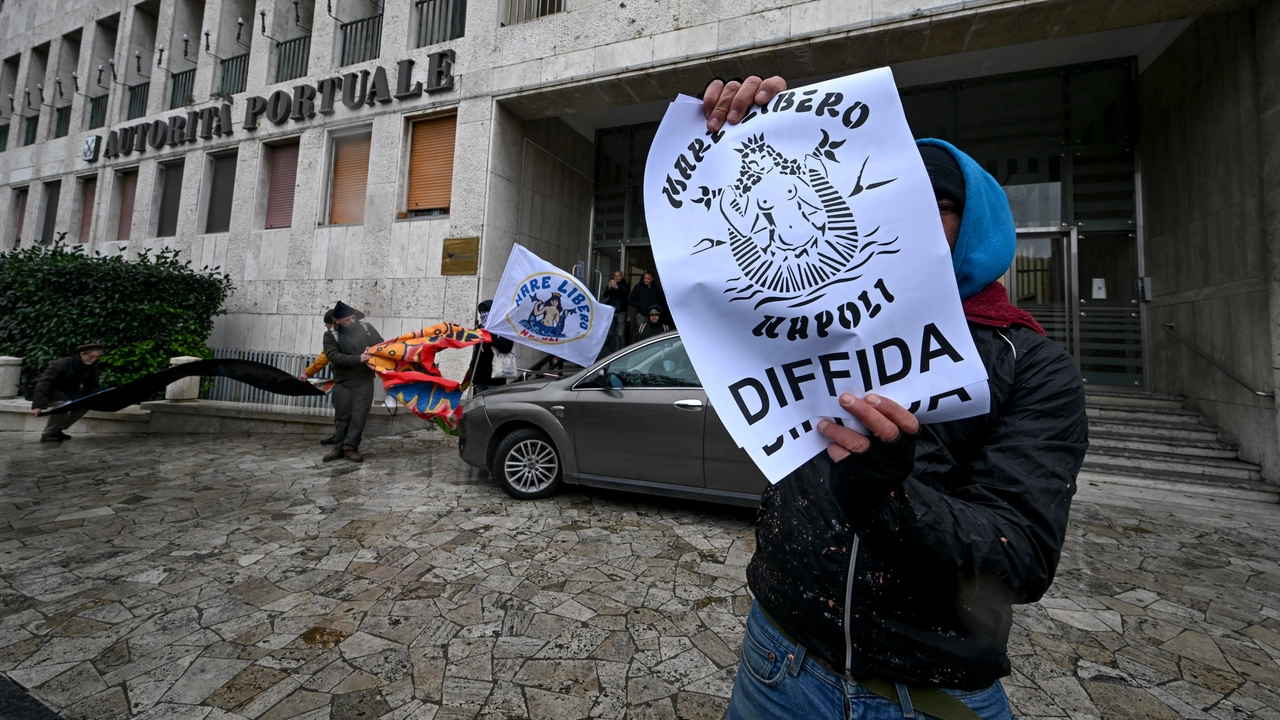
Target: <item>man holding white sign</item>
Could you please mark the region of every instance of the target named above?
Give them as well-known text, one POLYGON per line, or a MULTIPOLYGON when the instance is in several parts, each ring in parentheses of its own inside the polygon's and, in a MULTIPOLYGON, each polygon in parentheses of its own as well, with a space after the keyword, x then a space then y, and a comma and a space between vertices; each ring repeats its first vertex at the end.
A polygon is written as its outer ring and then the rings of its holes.
MULTIPOLYGON (((931 229, 947 240, 942 247, 905 233, 896 236, 924 269, 938 247, 950 256, 953 286, 933 279, 932 300, 939 307, 963 300, 964 336, 951 329, 944 308, 923 308, 941 321, 915 337, 885 333, 871 339, 845 335, 849 359, 798 356, 762 375, 764 394, 774 404, 801 405, 801 424, 778 451, 822 442, 826 448, 764 492, 748 580, 757 601, 750 614, 728 718, 784 718, 905 717, 914 710, 947 720, 1012 717, 998 679, 1010 672, 1006 648, 1013 603, 1035 602, 1048 589, 1060 555, 1076 478, 1088 443, 1081 378, 1070 356, 1046 338, 1034 318, 1010 305, 1000 279, 1012 261, 1016 236, 1007 200, 995 180, 965 154, 941 141, 922 140, 914 169, 891 159, 889 172, 859 175, 853 188, 836 182, 848 211, 826 193, 833 160, 844 161, 843 143, 853 140, 849 161, 870 166, 872 145, 829 133, 803 159, 783 150, 763 151, 749 138, 735 142, 745 173, 732 186, 695 182, 692 156, 672 173, 646 178, 646 203, 705 202, 731 222, 725 237, 708 236, 708 251, 719 241, 748 256, 752 238, 812 251, 866 254, 866 233, 851 234, 846 212, 872 219, 859 227, 909 227, 893 210, 857 202, 872 183, 928 181, 905 195, 926 196, 940 220, 931 229), (944 422, 923 421, 878 391, 906 367, 906 351, 915 355, 917 376, 927 356, 952 387, 982 389, 989 403, 944 422), (802 395, 837 400, 842 412, 811 412, 802 395), (978 385, 960 369, 975 360, 988 377, 978 385), (903 366, 885 366, 894 347, 903 366)), ((704 92, 705 146, 689 142, 705 159, 736 123, 790 111, 802 127, 798 106, 854 126, 862 116, 856 101, 876 113, 902 113, 895 98, 867 87, 863 100, 834 96, 844 91, 820 86, 787 93, 783 80, 752 78, 744 82, 713 82, 704 92)), ((813 285, 791 282, 785 268, 776 295, 792 297, 759 330, 800 344, 804 308, 838 297, 844 288, 828 289, 817 303, 802 304, 813 285)), ((919 287, 869 284, 877 275, 845 282, 865 325, 872 305, 895 304, 919 287)), ((718 403, 727 426, 764 469, 769 457, 755 444, 773 432, 751 432, 749 419, 764 406, 759 400, 735 418, 732 390, 728 406, 718 403)), ((673 311, 689 336, 704 331, 680 301, 691 296, 660 260, 673 311)), ((852 329, 853 311, 829 319, 810 312, 807 331, 852 329)), ((784 261, 798 279, 817 269, 797 251, 784 261)), ((773 268, 744 267, 744 278, 769 284, 773 268)), ((786 132, 774 127, 767 142, 787 144, 786 132)), ((692 359, 705 385, 715 373, 692 359)), ((893 257, 874 262, 890 274, 893 257)), ((844 89, 863 91, 856 75, 844 89)), ((916 406, 924 412, 934 403, 936 396, 916 406)))

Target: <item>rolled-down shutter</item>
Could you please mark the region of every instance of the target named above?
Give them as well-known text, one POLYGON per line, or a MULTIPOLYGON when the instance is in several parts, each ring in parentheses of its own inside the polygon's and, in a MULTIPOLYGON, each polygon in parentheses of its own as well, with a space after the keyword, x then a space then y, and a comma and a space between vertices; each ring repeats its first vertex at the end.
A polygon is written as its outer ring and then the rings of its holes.
POLYGON ((213 158, 212 174, 206 219, 205 233, 224 233, 229 231, 235 182, 236 167, 238 158, 236 153, 213 158))
POLYGON ((181 197, 184 166, 182 162, 163 166, 163 173, 160 209, 156 237, 172 237, 176 235, 176 228, 181 197))
POLYGON ((293 143, 288 145, 279 145, 271 148, 271 164, 265 225, 266 229, 290 227, 292 223, 299 145, 293 143))
POLYGON ((444 118, 420 121, 413 124, 407 210, 449 210, 450 204, 456 130, 456 115, 444 118))
POLYGON ((96 179, 91 178, 83 181, 82 190, 82 202, 79 233, 79 243, 89 243, 96 196, 96 179))
POLYGON ((119 174, 121 204, 116 239, 122 241, 130 239, 135 203, 138 174, 136 170, 119 174))
POLYGON ((329 224, 363 224, 367 186, 368 166, 370 147, 370 137, 368 134, 335 139, 329 224))

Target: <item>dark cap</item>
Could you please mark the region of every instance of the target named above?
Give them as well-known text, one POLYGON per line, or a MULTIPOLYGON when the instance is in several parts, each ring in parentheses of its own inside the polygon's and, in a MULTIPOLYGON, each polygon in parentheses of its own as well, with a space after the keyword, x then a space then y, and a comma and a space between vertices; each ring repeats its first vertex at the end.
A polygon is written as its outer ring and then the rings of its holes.
POLYGON ((85 352, 97 351, 101 352, 105 350, 105 344, 99 341, 92 341, 81 345, 76 348, 76 352, 77 354, 85 352))
POLYGON ((649 308, 649 310, 647 314, 652 315, 661 315, 662 311, 661 307, 656 305, 649 308))
POLYGON ((323 322, 326 324, 334 324, 334 314, 332 309, 326 311, 323 317, 323 322))
POLYGON ((963 209, 966 197, 964 176, 958 161, 947 149, 934 145, 920 145, 918 147, 936 196, 953 200, 963 209))
POLYGON ((357 320, 364 318, 365 314, 339 300, 332 311, 334 320, 348 317, 354 315, 357 320))

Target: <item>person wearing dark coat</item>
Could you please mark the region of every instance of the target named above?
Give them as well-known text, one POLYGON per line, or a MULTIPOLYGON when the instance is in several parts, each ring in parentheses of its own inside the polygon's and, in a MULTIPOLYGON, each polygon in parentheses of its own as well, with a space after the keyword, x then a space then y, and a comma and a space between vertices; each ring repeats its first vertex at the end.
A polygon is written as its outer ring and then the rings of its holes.
POLYGON ((640 325, 637 332, 637 342, 651 338, 669 331, 673 328, 663 320, 661 307, 656 305, 649 308, 647 320, 640 325))
POLYGON ((333 310, 334 326, 323 335, 323 349, 335 381, 331 394, 335 415, 334 447, 322 459, 327 462, 343 458, 356 462, 364 461, 359 449, 365 425, 372 406, 375 372, 365 364, 367 348, 382 342, 383 338, 373 326, 363 321, 363 313, 339 301, 333 310))
MULTIPOLYGON (((990 410, 983 416, 925 425, 894 401, 874 394, 841 394, 841 406, 868 429, 868 435, 823 419, 817 428, 832 444, 763 494, 747 579, 754 596, 727 718, 823 718, 911 716, 913 711, 940 718, 1013 718, 999 679, 1011 672, 1007 649, 1014 604, 1036 603, 1050 587, 1061 554, 1078 473, 1088 446, 1083 383, 1071 355, 1046 337, 1033 316, 1011 305, 999 280, 1012 263, 1017 237, 1007 198, 996 181, 971 158, 945 142, 930 139, 917 141, 935 193, 942 227, 951 248, 957 285, 974 343, 989 375, 990 410)), ((714 81, 704 95, 709 129, 722 127, 729 97, 745 91, 745 104, 768 101, 784 82, 753 77, 741 83, 714 81)))
MULTIPOLYGON (((646 271, 642 277, 642 282, 638 284, 630 291, 629 304, 642 319, 651 307, 658 306, 662 311, 663 317, 669 317, 665 296, 655 274, 651 271, 646 271)), ((637 325, 637 334, 639 329, 637 325)))
MULTIPOLYGON (((492 388, 506 384, 508 378, 492 378, 492 365, 495 351, 501 353, 511 353, 515 343, 507 338, 494 335, 491 343, 481 343, 473 346, 471 384, 476 395, 492 388)), ((485 300, 478 305, 478 328, 484 328, 492 305, 492 300, 485 300)))
MULTIPOLYGON (((33 415, 39 415, 41 410, 49 409, 80 398, 100 390, 98 361, 105 349, 102 343, 92 342, 77 347, 76 354, 53 361, 42 373, 37 380, 31 409, 33 415)), ((46 426, 41 436, 41 442, 59 442, 71 439, 64 431, 84 416, 87 411, 80 410, 49 416, 46 426)))
POLYGON ((615 270, 607 286, 601 293, 600 301, 614 309, 611 331, 607 340, 606 353, 620 348, 625 344, 627 311, 630 287, 621 270, 615 270))

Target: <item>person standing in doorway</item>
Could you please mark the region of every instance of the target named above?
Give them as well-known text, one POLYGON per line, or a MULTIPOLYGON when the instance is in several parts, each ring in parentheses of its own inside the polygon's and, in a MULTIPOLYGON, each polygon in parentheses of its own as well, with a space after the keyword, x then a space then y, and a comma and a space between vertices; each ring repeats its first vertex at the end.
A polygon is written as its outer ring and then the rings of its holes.
MULTIPOLYGON (((37 380, 31 411, 33 416, 38 416, 43 409, 50 409, 100 390, 98 362, 105 348, 101 342, 91 342, 78 346, 74 355, 55 360, 44 370, 37 380)), ((81 410, 50 416, 41 437, 41 442, 60 442, 71 439, 64 431, 84 416, 86 411, 81 410)))
POLYGON ((662 312, 663 316, 668 316, 665 298, 654 272, 646 271, 642 277, 642 282, 634 287, 630 293, 629 304, 642 319, 652 307, 657 306, 662 312))
POLYGON ((656 305, 649 309, 646 321, 640 324, 637 333, 637 341, 642 341, 659 335, 669 331, 673 328, 663 320, 662 312, 662 308, 656 305))
POLYGON ((344 458, 356 462, 363 462, 363 456, 358 452, 365 425, 372 406, 375 372, 364 363, 368 358, 366 349, 381 342, 383 338, 373 326, 363 321, 363 313, 339 301, 333 310, 334 327, 325 334, 323 348, 335 380, 331 396, 335 411, 334 448, 322 458, 326 462, 344 458))
POLYGON ((621 270, 615 270, 607 286, 601 293, 600 301, 614 309, 612 324, 605 351, 607 353, 619 349, 625 345, 627 311, 630 287, 621 270))
MULTIPOLYGON (((307 381, 323 370, 329 363, 328 358, 322 350, 314 362, 307 367, 299 377, 300 380, 307 381)), ((327 333, 333 329, 334 325, 333 310, 327 310, 323 316, 323 320, 327 333)), ((335 436, 333 435, 320 441, 320 445, 330 446, 335 444, 335 436)))

